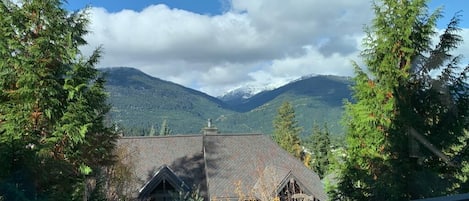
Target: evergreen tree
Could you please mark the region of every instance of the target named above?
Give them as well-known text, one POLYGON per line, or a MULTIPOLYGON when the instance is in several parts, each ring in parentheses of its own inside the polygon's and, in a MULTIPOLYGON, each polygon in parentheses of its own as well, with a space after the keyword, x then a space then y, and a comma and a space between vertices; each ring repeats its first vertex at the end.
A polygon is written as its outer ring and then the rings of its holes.
POLYGON ((163 120, 160 132, 160 136, 165 136, 170 135, 172 131, 171 130, 169 127, 169 126, 166 119, 164 120, 163 120))
POLYGON ((311 150, 311 154, 312 156, 310 164, 311 169, 318 174, 321 179, 326 175, 330 161, 329 160, 330 155, 331 143, 329 135, 329 131, 326 124, 324 125, 324 129, 321 129, 316 123, 313 127, 313 132, 310 137, 310 141, 308 145, 309 150, 311 150))
POLYGON ((284 102, 278 110, 278 113, 274 120, 273 124, 274 128, 273 138, 276 143, 281 147, 290 153, 294 156, 300 159, 302 158, 302 151, 301 142, 299 136, 301 129, 298 125, 297 119, 296 121, 295 116, 295 112, 293 108, 289 102, 284 102))
POLYGON ((155 136, 156 132, 155 126, 153 125, 151 125, 150 130, 148 135, 151 136, 155 136))
POLYGON ((468 137, 464 130, 468 128, 469 92, 467 81, 468 66, 463 69, 456 67, 460 57, 449 54, 461 41, 461 37, 457 35, 458 18, 453 18, 445 31, 440 37, 439 43, 432 47, 432 37, 436 34, 435 27, 437 19, 441 16, 439 10, 428 15, 425 0, 383 0, 373 3, 376 16, 371 27, 366 29, 367 35, 363 44, 368 48, 362 52, 367 69, 366 73, 355 64, 356 77, 353 89, 355 102, 346 104, 347 144, 347 154, 335 196, 347 200, 405 200, 443 195, 458 192, 461 186, 467 185, 467 174, 468 148, 468 137), (433 75, 441 71, 439 76, 433 75))
POLYGON ((94 191, 85 186, 92 186, 92 178, 97 176, 99 168, 113 163, 112 149, 114 148, 116 137, 111 128, 104 124, 105 116, 110 108, 106 101, 106 95, 104 91, 104 80, 94 66, 100 56, 97 49, 88 59, 80 56, 79 46, 86 44, 83 37, 86 33, 85 27, 88 23, 85 12, 69 13, 63 9, 60 0, 23 0, 21 7, 7 0, 2 0, 0 6, 0 162, 0 192, 5 200, 86 200, 94 191))

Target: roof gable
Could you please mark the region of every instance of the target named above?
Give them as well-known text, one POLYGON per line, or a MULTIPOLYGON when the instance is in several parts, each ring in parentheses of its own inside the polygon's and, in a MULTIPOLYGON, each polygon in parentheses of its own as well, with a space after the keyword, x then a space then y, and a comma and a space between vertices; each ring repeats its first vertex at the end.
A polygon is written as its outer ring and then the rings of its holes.
MULTIPOLYGON (((255 196, 259 198, 259 193, 266 193, 264 192, 258 192, 255 188, 259 182, 260 178, 264 177, 265 182, 270 182, 272 186, 276 186, 289 175, 293 175, 297 178, 300 178, 306 192, 308 192, 323 200, 327 199, 318 175, 306 167, 303 163, 281 148, 268 136, 260 134, 252 134, 248 135, 209 135, 205 137, 207 173, 207 179, 209 187, 209 194, 211 198, 224 199, 231 199, 239 197, 239 192, 233 191, 236 187, 247 196, 255 196), (269 170, 275 172, 274 176, 268 177, 262 174, 269 170)), ((270 193, 277 189, 272 188, 270 193)))
POLYGON ((186 194, 191 191, 191 188, 185 184, 183 180, 182 180, 177 176, 174 173, 167 165, 162 165, 159 169, 149 181, 140 189, 138 199, 142 199, 145 198, 150 197, 150 195, 161 182, 167 182, 179 192, 186 194))

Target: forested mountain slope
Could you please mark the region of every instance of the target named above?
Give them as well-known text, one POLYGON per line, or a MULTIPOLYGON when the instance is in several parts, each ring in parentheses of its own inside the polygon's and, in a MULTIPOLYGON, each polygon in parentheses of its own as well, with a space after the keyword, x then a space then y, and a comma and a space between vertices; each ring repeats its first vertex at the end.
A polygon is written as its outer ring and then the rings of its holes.
POLYGON ((111 115, 111 119, 115 122, 132 131, 132 134, 139 135, 148 130, 153 126, 155 129, 166 119, 175 133, 198 133, 201 128, 205 123, 207 119, 220 114, 231 113, 230 110, 223 109, 224 103, 219 100, 201 92, 187 88, 177 84, 152 77, 136 69, 120 67, 118 68, 109 68, 103 70, 107 79, 106 88, 110 95, 109 100, 112 106, 111 115))
POLYGON ((107 81, 106 88, 110 95, 109 101, 112 106, 110 119, 126 130, 126 135, 147 135, 151 132, 158 134, 159 128, 163 121, 167 121, 173 133, 199 133, 206 124, 207 119, 212 119, 214 124, 222 133, 245 133, 258 132, 270 134, 272 130, 272 122, 277 113, 277 109, 283 101, 289 101, 295 107, 298 124, 304 128, 303 135, 309 135, 313 122, 322 124, 326 121, 333 133, 341 133, 343 130, 339 122, 343 111, 342 104, 343 100, 350 98, 349 82, 347 78, 332 76, 317 76, 299 80, 270 91, 265 91, 241 102, 232 102, 228 104, 216 98, 195 90, 177 84, 152 77, 134 68, 119 67, 102 69, 106 76, 107 81))

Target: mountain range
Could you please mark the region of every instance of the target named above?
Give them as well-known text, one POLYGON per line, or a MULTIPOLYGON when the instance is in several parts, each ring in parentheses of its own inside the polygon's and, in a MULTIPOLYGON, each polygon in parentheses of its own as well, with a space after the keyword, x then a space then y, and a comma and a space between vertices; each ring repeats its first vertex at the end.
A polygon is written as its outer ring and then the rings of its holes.
POLYGON ((350 100, 351 94, 350 88, 351 82, 348 77, 328 76, 311 76, 302 78, 275 89, 263 91, 254 95, 248 90, 239 89, 220 97, 213 97, 202 92, 174 83, 150 76, 134 68, 118 67, 101 69, 107 80, 106 89, 109 94, 109 102, 112 107, 110 114, 110 120, 123 128, 126 135, 145 135, 157 133, 163 121, 167 123, 174 134, 200 133, 202 128, 206 126, 207 119, 211 119, 214 125, 223 133, 263 133, 270 134, 273 130, 272 122, 277 114, 277 110, 284 101, 289 101, 295 109, 296 119, 303 129, 302 136, 310 135, 314 122, 322 126, 326 122, 332 134, 340 134, 344 132, 340 123, 343 111, 343 100, 350 100))

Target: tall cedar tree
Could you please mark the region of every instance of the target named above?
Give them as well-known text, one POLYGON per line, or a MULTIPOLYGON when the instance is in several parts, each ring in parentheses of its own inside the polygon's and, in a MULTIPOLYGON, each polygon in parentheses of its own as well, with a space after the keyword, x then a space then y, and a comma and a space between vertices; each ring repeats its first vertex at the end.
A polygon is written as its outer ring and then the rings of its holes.
POLYGON ((282 148, 290 153, 297 158, 302 159, 302 151, 301 142, 299 136, 301 129, 298 125, 298 123, 295 117, 295 112, 293 108, 289 102, 284 102, 278 110, 278 113, 273 122, 274 130, 273 138, 276 143, 282 148))
POLYGON ((0 194, 7 200, 84 200, 95 193, 86 188, 97 175, 100 167, 113 163, 113 150, 117 136, 104 124, 105 116, 110 108, 106 101, 106 95, 104 91, 104 80, 94 66, 100 56, 98 49, 87 59, 80 55, 79 46, 86 44, 83 37, 87 32, 84 27, 88 24, 85 12, 69 13, 62 8, 62 0, 24 0, 20 6, 7 0, 1 0, 0 5, 0 162, 0 194))
POLYGON ((330 160, 330 154, 331 144, 330 140, 329 131, 326 123, 322 130, 316 123, 313 127, 313 131, 310 137, 310 142, 308 148, 310 149, 312 156, 310 164, 311 169, 318 174, 321 179, 326 175, 329 166, 330 160))
POLYGON ((168 124, 166 119, 164 120, 163 120, 160 131, 160 136, 165 136, 170 135, 172 131, 171 130, 168 124))
POLYGON ((426 0, 383 0, 374 3, 375 18, 371 27, 366 29, 367 35, 364 41, 366 49, 362 53, 367 70, 366 72, 355 64, 356 77, 353 89, 355 102, 346 104, 347 140, 347 155, 339 180, 338 191, 333 195, 342 200, 404 200, 444 195, 467 190, 469 170, 468 163, 468 136, 467 132, 469 112, 469 88, 467 81, 468 66, 461 68, 457 66, 461 57, 449 54, 463 40, 457 34, 458 16, 452 19, 434 47, 431 42, 436 33, 436 20, 441 17, 440 9, 428 15, 426 0), (438 150, 446 156, 438 155, 438 150))

